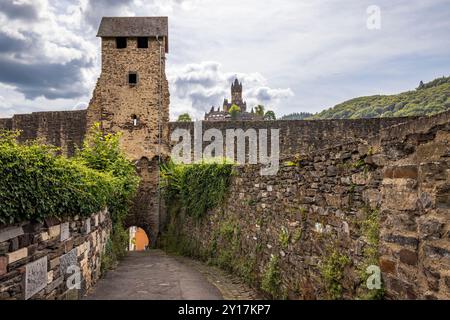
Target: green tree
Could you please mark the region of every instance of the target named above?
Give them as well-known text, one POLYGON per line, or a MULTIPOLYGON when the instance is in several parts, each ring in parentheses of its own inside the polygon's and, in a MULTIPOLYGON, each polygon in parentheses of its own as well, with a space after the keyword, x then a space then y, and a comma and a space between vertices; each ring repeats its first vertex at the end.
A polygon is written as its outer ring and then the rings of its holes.
POLYGON ((255 112, 257 115, 264 116, 265 112, 265 107, 262 105, 257 105, 255 108, 255 112))
POLYGON ((177 120, 179 122, 191 122, 192 120, 189 114, 188 113, 184 113, 180 115, 179 116, 177 120))
POLYGON ((274 111, 270 110, 269 110, 265 113, 264 118, 266 120, 276 120, 276 117, 274 111))
POLYGON ((240 113, 241 112, 240 107, 235 104, 233 104, 228 111, 229 111, 230 114, 233 120, 237 119, 237 118, 240 113))

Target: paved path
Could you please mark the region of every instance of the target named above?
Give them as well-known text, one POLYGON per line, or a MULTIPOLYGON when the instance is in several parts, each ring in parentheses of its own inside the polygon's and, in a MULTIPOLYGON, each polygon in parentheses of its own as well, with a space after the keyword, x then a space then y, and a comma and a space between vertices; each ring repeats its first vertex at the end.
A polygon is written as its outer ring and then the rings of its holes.
POLYGON ((111 299, 124 300, 165 300, 180 299, 191 300, 195 299, 216 300, 222 299, 222 293, 212 284, 211 284, 201 272, 176 257, 170 256, 159 250, 151 250, 139 252, 129 252, 116 269, 108 272, 104 278, 100 280, 94 289, 89 293, 85 299, 92 300, 107 300, 111 299))

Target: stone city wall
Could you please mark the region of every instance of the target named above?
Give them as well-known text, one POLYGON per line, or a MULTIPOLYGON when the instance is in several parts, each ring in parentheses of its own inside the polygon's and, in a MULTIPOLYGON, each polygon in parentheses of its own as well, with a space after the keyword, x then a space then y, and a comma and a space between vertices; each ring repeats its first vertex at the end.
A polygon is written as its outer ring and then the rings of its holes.
POLYGON ((29 114, 21 114, 15 115, 11 118, 7 119, 0 119, 0 129, 15 130, 21 130, 21 134, 18 141, 24 142, 29 140, 40 139, 42 142, 56 146, 61 148, 62 153, 71 156, 75 153, 76 147, 80 147, 86 132, 86 110, 78 110, 76 111, 36 112, 29 114))
POLYGON ((87 218, 76 217, 59 220, 55 218, 46 219, 44 223, 32 222, 27 222, 6 226, 0 226, 0 299, 45 299, 49 300, 58 299, 80 299, 88 289, 92 287, 100 277, 101 271, 101 258, 110 235, 111 229, 111 222, 108 211, 104 210, 87 218), (71 286, 76 282, 76 274, 80 275, 81 282, 79 288, 71 286))
POLYGON ((450 299, 450 243, 449 238, 450 220, 450 158, 449 134, 450 126, 450 111, 433 117, 420 119, 381 130, 378 134, 365 141, 347 143, 297 156, 285 156, 277 176, 260 176, 258 166, 237 166, 225 205, 208 213, 203 220, 195 221, 182 211, 168 217, 170 230, 178 230, 173 234, 178 238, 182 251, 216 263, 239 274, 254 285, 280 297, 295 299, 335 299, 376 298, 382 296, 389 299, 450 299), (381 267, 383 286, 381 291, 367 290, 365 269, 371 264, 381 267))
MULTIPOLYGON (((261 129, 268 129, 269 142, 270 140, 270 129, 279 129, 280 145, 280 149, 281 157, 297 154, 303 154, 353 141, 365 140, 370 136, 376 135, 381 129, 416 119, 418 117, 400 117, 396 118, 349 119, 311 120, 286 120, 264 121, 206 121, 202 122, 202 128, 203 132, 209 129, 217 129, 221 131, 224 138, 224 146, 225 144, 226 130, 231 129, 241 129, 245 131, 249 129, 254 129, 257 131, 261 129)), ((173 133, 177 129, 185 129, 189 130, 192 140, 194 136, 194 122, 169 122, 169 133, 173 133)), ((175 145, 178 141, 171 141, 171 146, 175 145)), ((203 142, 204 147, 211 142, 203 142)), ((270 151, 270 144, 268 144, 269 149, 270 151)))

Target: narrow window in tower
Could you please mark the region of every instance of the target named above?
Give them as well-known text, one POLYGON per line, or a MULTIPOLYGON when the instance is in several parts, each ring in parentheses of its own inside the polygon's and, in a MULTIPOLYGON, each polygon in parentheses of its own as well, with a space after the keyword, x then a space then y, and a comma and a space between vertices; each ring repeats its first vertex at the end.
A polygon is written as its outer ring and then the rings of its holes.
POLYGON ((138 119, 136 115, 132 115, 132 118, 133 126, 137 126, 138 124, 138 119))
POLYGON ((148 48, 148 37, 138 37, 137 40, 138 48, 148 48))
POLYGON ((128 75, 128 84, 131 85, 136 85, 138 81, 138 76, 136 72, 130 72, 128 75))
POLYGON ((127 38, 125 37, 116 37, 116 48, 118 49, 122 49, 127 47, 127 38))

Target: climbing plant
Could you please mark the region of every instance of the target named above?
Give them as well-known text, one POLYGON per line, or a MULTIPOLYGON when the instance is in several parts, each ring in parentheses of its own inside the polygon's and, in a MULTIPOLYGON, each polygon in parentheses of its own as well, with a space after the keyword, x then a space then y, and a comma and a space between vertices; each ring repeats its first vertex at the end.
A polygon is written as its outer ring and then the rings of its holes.
POLYGON ((329 299, 342 299, 342 294, 343 289, 342 282, 344 278, 344 270, 346 266, 350 264, 350 259, 345 255, 341 253, 335 248, 329 247, 324 257, 320 266, 320 272, 322 276, 329 299))
POLYGON ((179 202, 182 209, 186 210, 187 214, 198 219, 204 216, 207 210, 214 208, 220 204, 224 199, 227 193, 233 169, 233 164, 224 160, 223 162, 204 162, 192 164, 176 164, 172 162, 167 162, 161 166, 162 186, 166 199, 167 203, 179 202))
POLYGON ((377 209, 365 208, 365 214, 363 219, 359 223, 363 235, 366 241, 366 244, 363 250, 363 260, 361 264, 358 268, 361 281, 361 286, 362 292, 359 296, 360 299, 369 300, 375 300, 382 299, 384 295, 384 290, 382 286, 378 289, 367 289, 367 281, 370 275, 367 271, 369 266, 379 266, 379 243, 380 223, 379 210, 377 209))
POLYGON ((281 285, 282 285, 282 281, 280 268, 279 263, 279 257, 275 255, 272 255, 267 265, 262 278, 261 285, 261 289, 267 293, 271 295, 272 298, 277 299, 286 299, 286 293, 283 289, 281 285))

